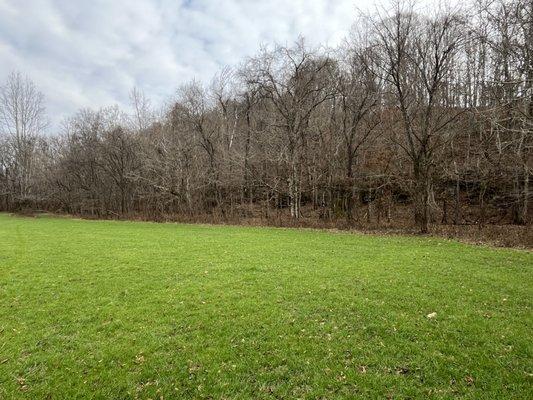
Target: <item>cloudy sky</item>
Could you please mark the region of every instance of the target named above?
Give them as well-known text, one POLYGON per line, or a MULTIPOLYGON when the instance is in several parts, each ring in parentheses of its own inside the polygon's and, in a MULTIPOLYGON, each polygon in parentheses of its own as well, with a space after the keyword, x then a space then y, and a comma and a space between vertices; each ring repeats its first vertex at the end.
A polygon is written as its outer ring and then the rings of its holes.
POLYGON ((362 0, 0 0, 0 80, 4 81, 10 71, 17 70, 32 78, 46 97, 48 113, 55 129, 62 118, 83 107, 97 107, 116 104, 127 108, 129 91, 135 86, 143 90, 156 106, 172 96, 179 84, 194 78, 207 82, 222 66, 235 64, 256 52, 261 44, 291 43, 301 34, 312 44, 337 44, 347 35, 358 8, 364 9, 369 2, 362 0))

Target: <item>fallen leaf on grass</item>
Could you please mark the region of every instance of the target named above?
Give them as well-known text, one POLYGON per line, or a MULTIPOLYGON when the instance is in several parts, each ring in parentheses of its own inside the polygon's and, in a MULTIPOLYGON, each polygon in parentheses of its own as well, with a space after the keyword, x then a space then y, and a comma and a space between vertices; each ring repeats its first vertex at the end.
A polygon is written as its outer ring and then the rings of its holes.
POLYGON ((466 376, 465 379, 466 384, 469 386, 470 386, 474 384, 474 378, 471 376, 466 376))
POLYGON ((404 375, 409 373, 410 371, 410 369, 406 367, 397 367, 396 370, 396 374, 400 375, 404 375))
POLYGON ((193 374, 198 371, 201 370, 201 365, 197 363, 193 363, 193 362, 189 360, 188 364, 188 368, 189 374, 193 374))
POLYGON ((25 378, 21 377, 18 377, 16 378, 19 385, 19 389, 22 391, 24 391, 28 389, 28 387, 25 382, 25 378))

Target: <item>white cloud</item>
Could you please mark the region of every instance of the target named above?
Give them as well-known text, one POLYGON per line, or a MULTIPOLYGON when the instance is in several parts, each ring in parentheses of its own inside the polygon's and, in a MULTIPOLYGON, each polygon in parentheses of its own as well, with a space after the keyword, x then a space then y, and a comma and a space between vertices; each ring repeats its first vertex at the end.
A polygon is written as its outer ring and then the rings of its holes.
POLYGON ((336 45, 346 36, 356 13, 356 7, 364 6, 365 0, 97 0, 0 0, 0 81, 13 70, 19 70, 33 79, 46 96, 48 113, 56 128, 60 119, 82 107, 97 107, 116 104, 127 108, 129 90, 134 86, 141 87, 158 105, 173 94, 179 85, 192 78, 207 81, 224 65, 233 65, 254 54, 261 44, 290 43, 301 34, 313 45, 323 44, 336 45))

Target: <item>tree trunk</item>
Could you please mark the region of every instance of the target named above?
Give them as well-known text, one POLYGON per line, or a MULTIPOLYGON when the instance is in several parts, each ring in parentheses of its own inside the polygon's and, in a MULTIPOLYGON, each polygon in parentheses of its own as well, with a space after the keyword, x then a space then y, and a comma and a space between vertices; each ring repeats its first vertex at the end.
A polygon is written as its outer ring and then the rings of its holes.
POLYGON ((446 224, 448 224, 448 217, 447 204, 447 200, 445 197, 443 200, 443 214, 441 223, 446 224))
POLYGON ((461 220, 460 209, 460 185, 459 176, 457 176, 455 190, 455 204, 454 209, 455 207, 454 214, 454 224, 456 225, 460 224, 461 220))
POLYGON ((420 232, 424 234, 429 232, 429 199, 431 182, 430 181, 429 174, 419 165, 415 164, 414 169, 415 186, 414 199, 414 218, 420 232))
POLYGON ((529 171, 527 165, 524 165, 524 170, 523 197, 522 216, 522 220, 524 224, 528 224, 528 213, 529 191, 529 171))
POLYGON ((298 179, 298 175, 296 165, 293 161, 291 168, 291 174, 289 180, 289 198, 290 202, 291 218, 298 219, 300 215, 300 191, 298 179))
POLYGON ((484 227, 485 223, 486 214, 484 196, 485 196, 486 186, 486 182, 483 180, 481 183, 481 187, 479 197, 480 207, 480 211, 479 222, 478 224, 480 230, 484 227))

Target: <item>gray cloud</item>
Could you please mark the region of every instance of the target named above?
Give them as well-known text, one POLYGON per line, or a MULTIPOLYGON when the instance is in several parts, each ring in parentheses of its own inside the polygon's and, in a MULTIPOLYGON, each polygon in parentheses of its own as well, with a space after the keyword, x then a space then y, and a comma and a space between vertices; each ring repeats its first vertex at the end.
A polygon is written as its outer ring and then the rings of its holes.
POLYGON ((61 119, 82 107, 97 107, 116 104, 127 108, 129 92, 134 85, 142 89, 159 105, 172 95, 180 84, 192 78, 207 81, 223 66, 235 64, 256 52, 261 44, 290 43, 301 34, 312 44, 336 45, 347 35, 358 6, 364 6, 365 0, 106 0, 0 0, 0 80, 4 80, 10 71, 18 70, 31 77, 46 95, 48 113, 55 129, 61 119))

